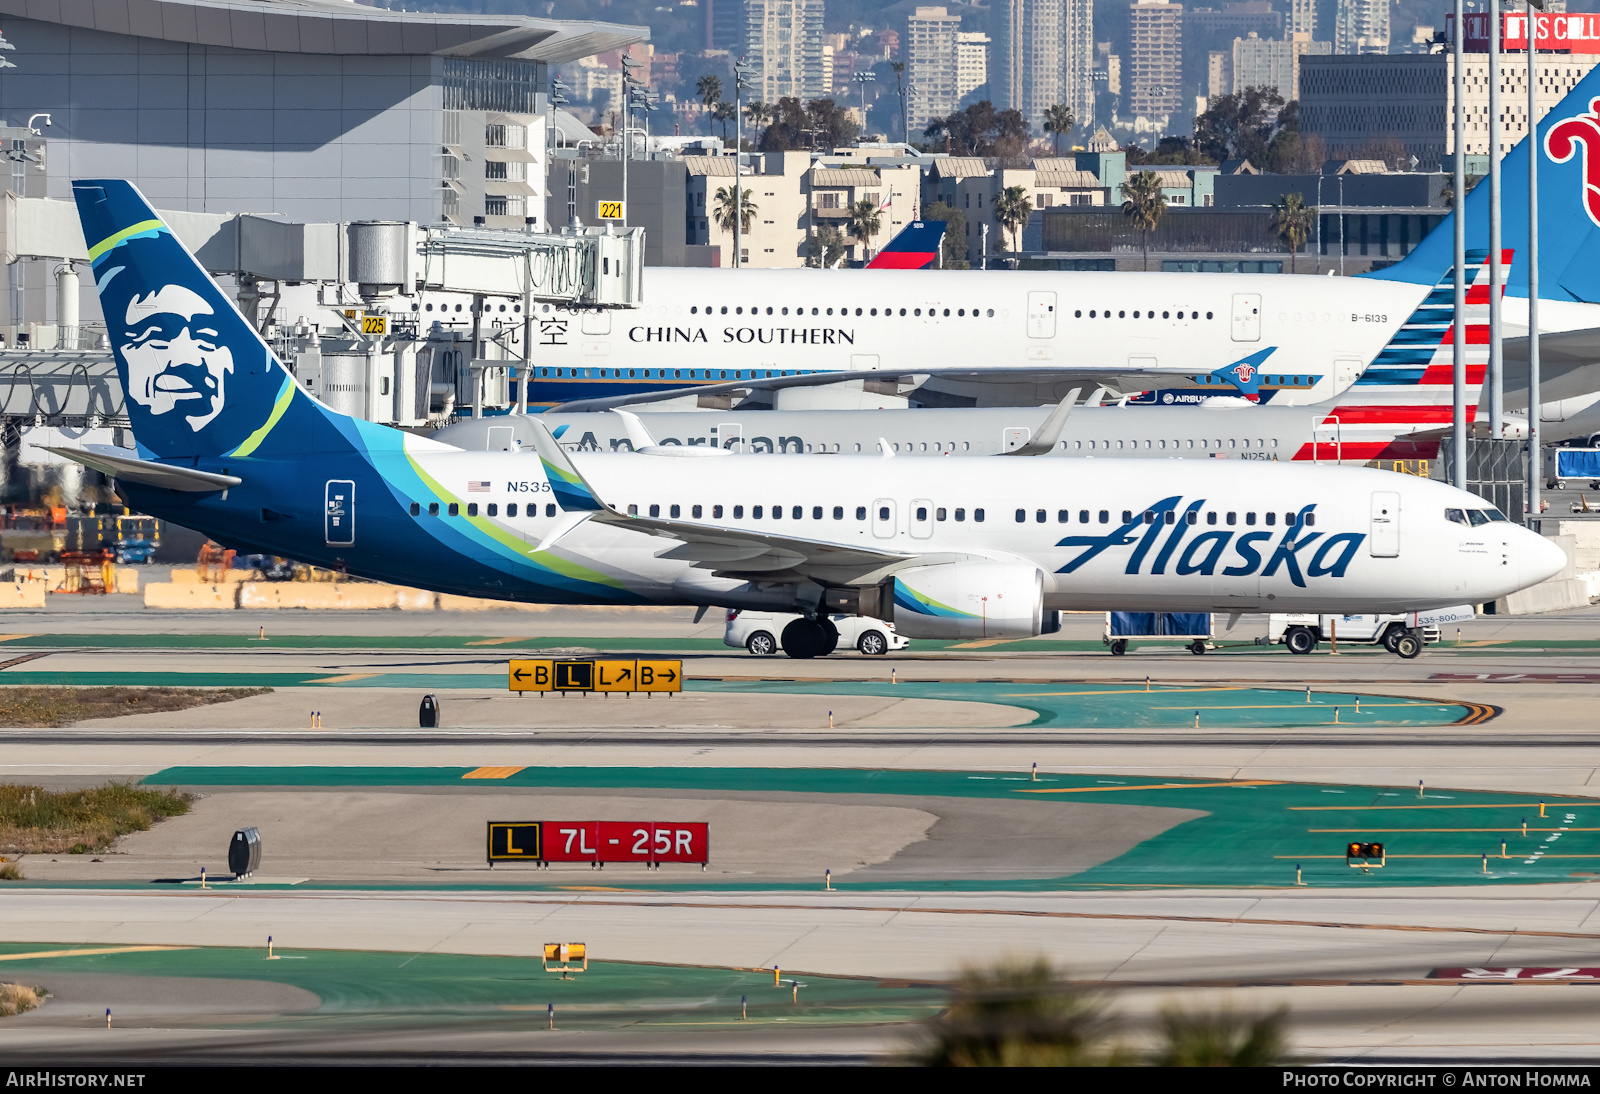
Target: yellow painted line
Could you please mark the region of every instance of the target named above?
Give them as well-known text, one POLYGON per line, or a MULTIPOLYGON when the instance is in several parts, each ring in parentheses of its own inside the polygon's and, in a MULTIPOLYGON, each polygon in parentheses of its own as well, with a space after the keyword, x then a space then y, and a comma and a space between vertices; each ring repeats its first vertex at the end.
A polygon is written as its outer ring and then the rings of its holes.
MULTIPOLYGON (((1307 833, 1338 833, 1342 832, 1361 833, 1488 833, 1503 832, 1520 834, 1521 830, 1517 825, 1507 828, 1364 828, 1355 828, 1307 829, 1307 833)), ((1537 828, 1529 827, 1528 833, 1567 831, 1568 832, 1591 832, 1600 831, 1598 827, 1576 827, 1564 829, 1554 828, 1537 828)))
POLYGON ((1230 787, 1247 787, 1280 785, 1279 781, 1255 780, 1243 781, 1214 782, 1204 783, 1178 783, 1048 789, 1016 789, 1021 793, 1054 794, 1179 789, 1230 787))
MULTIPOLYGON (((1358 811, 1379 809, 1396 810, 1482 809, 1499 808, 1527 808, 1541 803, 1536 799, 1525 799, 1520 801, 1492 804, 1420 805, 1361 805, 1339 806, 1335 805, 1315 807, 1305 806, 1292 806, 1287 808, 1293 811, 1358 811)), ((1592 806, 1600 803, 1594 799, 1575 801, 1555 801, 1546 799, 1542 802, 1547 808, 1574 806, 1592 806)))
POLYGON ((617 887, 573 885, 575 886, 562 886, 556 887, 564 891, 581 892, 622 893, 634 893, 648 890, 617 887))
POLYGON ((953 645, 947 648, 954 649, 979 649, 992 647, 998 645, 1014 643, 1020 639, 997 639, 993 640, 981 640, 953 645))
MULTIPOLYGON (((1148 689, 1140 688, 1117 690, 1012 693, 1006 694, 1000 697, 1021 697, 1096 696, 1130 694, 1146 694, 1148 689)), ((1160 694, 1168 695, 1218 691, 1251 690, 1246 688, 1227 686, 1183 688, 1159 687, 1160 694)), ((1148 691, 1149 694, 1156 694, 1156 691, 1148 691)))
POLYGON ((143 945, 84 949, 58 950, 11 954, 0 954, 0 961, 14 961, 63 957, 108 955, 113 954, 145 952, 159 952, 185 950, 196 947, 164 945, 143 945))
POLYGON ((506 779, 525 769, 525 766, 483 766, 463 774, 462 779, 506 779))
MULTIPOLYGON (((1482 859, 1482 854, 1390 854, 1390 859, 1482 859)), ((1342 854, 1275 854, 1274 859, 1342 859, 1342 854)), ((1541 859, 1600 859, 1600 854, 1541 854, 1541 859)), ((1491 854, 1489 862, 1509 862, 1513 859, 1524 859, 1534 853, 1530 851, 1526 854, 1509 854, 1503 859, 1497 854, 1491 854)))
POLYGON ((34 637, 36 635, 24 634, 8 634, 6 635, 0 635, 0 642, 10 641, 34 637))
POLYGON ((465 643, 469 646, 488 646, 527 642, 532 640, 524 637, 502 637, 504 638, 483 639, 465 643))
MULTIPOLYGON (((1200 709, 1213 711, 1222 710, 1248 710, 1307 709, 1328 711, 1338 705, 1342 711, 1351 711, 1356 715, 1365 711, 1353 711, 1350 707, 1343 704, 1317 703, 1309 704, 1297 703, 1269 705, 1209 706, 1200 709)), ((1425 703, 1365 703, 1364 707, 1370 708, 1387 707, 1397 707, 1417 709, 1432 705, 1440 709, 1463 705, 1452 703, 1429 704, 1425 703)), ((1156 710, 1193 710, 1188 706, 1152 706, 1156 710)))
POLYGON ((309 680, 306 682, 322 684, 350 682, 371 678, 380 674, 374 673, 353 673, 309 680))

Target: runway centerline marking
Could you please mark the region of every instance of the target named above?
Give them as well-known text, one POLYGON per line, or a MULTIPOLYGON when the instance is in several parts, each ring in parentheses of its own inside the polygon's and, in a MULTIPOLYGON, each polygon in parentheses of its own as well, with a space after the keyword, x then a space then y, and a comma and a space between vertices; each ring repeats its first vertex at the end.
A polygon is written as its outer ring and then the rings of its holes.
MULTIPOLYGON (((1337 811, 1396 810, 1482 809, 1505 808, 1528 808, 1528 802, 1439 805, 1349 805, 1313 806, 1287 806, 1290 811, 1337 811)), ((1544 803, 1547 807, 1566 806, 1587 806, 1600 804, 1600 800, 1589 799, 1585 800, 1548 801, 1544 803)))

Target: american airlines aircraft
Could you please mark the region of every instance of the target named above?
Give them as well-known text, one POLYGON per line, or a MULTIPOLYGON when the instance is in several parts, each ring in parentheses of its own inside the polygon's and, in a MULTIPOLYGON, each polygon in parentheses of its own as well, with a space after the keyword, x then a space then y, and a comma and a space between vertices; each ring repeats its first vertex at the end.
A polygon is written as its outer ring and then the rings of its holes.
MULTIPOLYGON (((683 451, 890 453, 921 455, 1012 453, 1157 458, 1204 456, 1253 460, 1366 463, 1375 459, 1434 459, 1452 416, 1453 270, 1447 274, 1397 331, 1375 360, 1339 398, 1311 405, 1252 405, 1243 396, 1209 396, 1199 391, 1156 391, 1156 406, 1103 405, 1095 394, 1082 406, 1074 406, 1082 388, 1049 413, 1038 407, 883 410, 755 410, 616 413, 549 410, 540 417, 566 449, 582 451, 682 446, 683 451)), ((1488 255, 1469 251, 1468 301, 1465 313, 1469 422, 1473 419, 1488 358, 1488 255)), ((459 422, 432 435, 434 440, 476 450, 533 445, 535 424, 516 414, 459 422)), ((1231 381, 1244 391, 1254 391, 1252 381, 1231 381)))
POLYGON ((1566 558, 1551 542, 1506 520, 1476 497, 1436 482, 1362 469, 1227 463, 1035 460, 1024 475, 997 475, 994 459, 915 460, 866 456, 723 456, 712 461, 565 452, 544 429, 535 432, 535 452, 470 452, 334 412, 306 392, 129 182, 75 181, 75 196, 138 448, 90 446, 57 452, 116 477, 128 503, 243 549, 283 554, 362 576, 455 593, 536 602, 764 607, 804 613, 782 638, 791 653, 824 655, 838 638, 826 614, 847 611, 887 618, 908 635, 964 637, 1038 635, 1049 610, 1079 608, 1359 613, 1431 608, 1496 598, 1559 573, 1566 558))

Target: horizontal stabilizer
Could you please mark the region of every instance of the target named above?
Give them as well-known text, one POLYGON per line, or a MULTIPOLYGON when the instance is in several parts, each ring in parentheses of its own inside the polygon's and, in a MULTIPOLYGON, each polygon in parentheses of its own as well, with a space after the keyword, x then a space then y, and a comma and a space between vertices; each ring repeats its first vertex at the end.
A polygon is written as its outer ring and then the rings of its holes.
POLYGON ((165 464, 140 458, 135 451, 107 445, 90 444, 80 448, 40 446, 46 450, 123 481, 181 492, 202 493, 222 491, 241 484, 242 478, 165 464))

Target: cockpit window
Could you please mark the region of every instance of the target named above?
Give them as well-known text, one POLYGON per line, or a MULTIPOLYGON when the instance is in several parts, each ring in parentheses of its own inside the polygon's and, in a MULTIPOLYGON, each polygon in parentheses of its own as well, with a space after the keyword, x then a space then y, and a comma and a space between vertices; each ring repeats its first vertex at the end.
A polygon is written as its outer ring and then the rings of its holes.
POLYGON ((1496 508, 1491 508, 1485 511, 1488 520, 1492 522, 1506 522, 1507 518, 1496 508))
POLYGON ((1475 527, 1484 525, 1490 522, 1487 514, 1481 511, 1476 510, 1468 511, 1468 515, 1471 525, 1475 527))
POLYGON ((1457 508, 1447 508, 1445 511, 1445 520, 1463 525, 1468 523, 1464 510, 1457 508))

